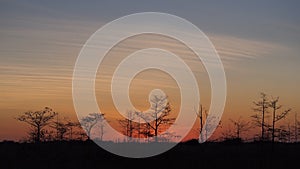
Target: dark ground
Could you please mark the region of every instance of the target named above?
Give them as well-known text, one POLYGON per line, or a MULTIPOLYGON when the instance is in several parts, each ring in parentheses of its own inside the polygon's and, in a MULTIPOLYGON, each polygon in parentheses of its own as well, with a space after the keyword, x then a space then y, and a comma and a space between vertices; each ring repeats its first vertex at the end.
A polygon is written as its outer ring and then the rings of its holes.
POLYGON ((214 168, 232 169, 236 168, 243 169, 263 169, 276 168, 280 169, 299 168, 300 164, 300 144, 291 144, 277 143, 273 145, 273 149, 271 143, 235 143, 231 142, 198 144, 195 140, 187 143, 181 143, 172 149, 160 155, 153 157, 141 159, 134 159, 126 158, 114 155, 102 149, 92 142, 51 142, 36 144, 23 143, 5 142, 0 143, 0 169, 7 169, 13 168, 18 169, 30 169, 67 168, 73 169, 77 168, 88 169, 100 168, 105 169, 124 168, 122 169, 145 168, 153 169, 170 168, 180 169, 209 168, 214 168))

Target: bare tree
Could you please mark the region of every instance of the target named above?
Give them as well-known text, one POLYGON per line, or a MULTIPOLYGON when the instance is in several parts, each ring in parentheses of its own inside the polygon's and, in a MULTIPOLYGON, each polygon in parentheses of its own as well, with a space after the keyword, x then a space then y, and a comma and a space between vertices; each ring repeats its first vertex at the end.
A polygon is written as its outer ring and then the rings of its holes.
POLYGON ((80 125, 80 123, 78 122, 73 122, 69 120, 68 120, 66 124, 67 128, 68 126, 69 134, 69 140, 73 140, 74 130, 74 128, 78 128, 80 125))
POLYGON ((200 123, 199 131, 198 129, 196 130, 199 135, 199 139, 204 140, 204 136, 206 141, 208 137, 208 133, 209 133, 213 130, 217 129, 217 128, 221 127, 221 121, 219 121, 217 127, 216 125, 216 129, 213 124, 215 124, 217 119, 215 116, 210 116, 212 117, 208 118, 208 111, 200 104, 199 110, 196 114, 199 120, 199 125, 200 123), (204 124, 205 122, 205 126, 204 124))
MULTIPOLYGON (((91 113, 81 119, 81 125, 86 132, 88 139, 89 141, 91 138, 91 133, 92 129, 99 121, 101 124, 104 119, 104 114, 100 113, 91 113)), ((101 131, 100 131, 101 139, 101 141, 104 133, 103 132, 103 125, 101 125, 101 131)))
POLYGON ((291 133, 290 132, 290 128, 289 124, 287 126, 281 125, 283 126, 279 126, 281 127, 276 129, 275 128, 276 132, 278 132, 278 141, 283 142, 289 142, 291 133))
POLYGON ((272 108, 273 115, 272 120, 272 141, 274 144, 275 134, 275 123, 284 118, 291 110, 292 109, 289 109, 285 110, 278 115, 276 115, 276 111, 282 108, 282 106, 280 105, 278 105, 279 97, 278 97, 274 99, 272 99, 269 103, 269 107, 272 108))
POLYGON ((98 122, 101 122, 99 123, 100 131, 100 141, 103 141, 103 137, 105 132, 104 130, 104 126, 103 119, 104 121, 104 116, 101 117, 103 118, 100 118, 98 122))
POLYGON ((149 138, 154 136, 155 135, 151 132, 151 128, 149 124, 147 123, 144 123, 140 124, 140 133, 146 138, 148 138, 148 142, 149 142, 149 138))
POLYGON ((61 122, 54 122, 54 128, 56 128, 58 135, 57 139, 59 140, 63 140, 66 132, 67 132, 68 129, 65 123, 61 122))
POLYGON ((224 128, 222 132, 221 131, 222 137, 222 139, 225 140, 229 140, 236 137, 234 133, 235 133, 235 130, 234 132, 232 128, 229 124, 228 127, 224 128))
POLYGON ((79 130, 80 123, 78 122, 73 122, 68 119, 69 118, 64 117, 63 120, 59 120, 58 115, 55 117, 57 117, 56 121, 51 124, 50 127, 54 129, 55 129, 56 133, 56 140, 64 140, 68 139, 69 140, 73 140, 74 128, 76 128, 76 126, 79 130))
POLYGON ((244 132, 248 131, 251 128, 249 120, 248 122, 243 120, 242 120, 241 116, 238 120, 234 120, 230 119, 230 120, 234 126, 235 138, 240 139, 241 139, 241 133, 244 132))
POLYGON ((56 132, 56 136, 55 140, 63 140, 64 138, 64 136, 67 131, 67 127, 64 122, 59 120, 59 113, 57 113, 56 117, 56 121, 52 122, 49 126, 55 130, 56 132))
POLYGON ((119 123, 124 130, 123 133, 124 134, 129 137, 130 141, 133 136, 134 132, 134 131, 137 127, 137 124, 133 121, 135 118, 136 113, 132 111, 128 111, 127 114, 127 118, 120 120, 119 119, 119 123))
POLYGON ((250 117, 254 118, 254 120, 257 125, 261 127, 261 140, 265 140, 265 126, 266 128, 265 119, 265 114, 267 113, 267 109, 269 105, 266 94, 262 92, 261 94, 260 92, 261 97, 260 95, 261 100, 257 101, 254 101, 253 103, 255 107, 252 109, 256 112, 258 112, 262 114, 260 115, 257 114, 250 117))
POLYGON ((67 133, 69 128, 67 124, 68 123, 64 121, 60 121, 56 120, 58 121, 53 122, 53 124, 49 126, 55 129, 57 134, 56 137, 57 140, 64 140, 65 138, 66 133, 67 133))
MULTIPOLYGON (((203 139, 203 134, 201 134, 203 129, 203 123, 204 121, 203 114, 204 109, 201 103, 200 106, 198 113, 197 111, 196 114, 199 119, 200 127, 199 132, 201 139, 202 141, 203 139)), ((206 112, 205 110, 205 114, 208 114, 206 112)))
MULTIPOLYGON (((170 115, 171 109, 169 102, 167 102, 167 96, 155 95, 151 98, 151 111, 146 113, 137 113, 137 115, 143 119, 146 122, 147 126, 148 127, 154 130, 155 141, 157 142, 158 140, 158 138, 157 138, 159 130, 163 125, 168 126, 172 124, 175 120, 175 118, 169 118, 168 116, 170 115), (151 119, 155 119, 153 121, 149 120, 151 119)), ((149 135, 151 134, 149 133, 148 133, 149 135)))
MULTIPOLYGON (((210 117, 209 118, 208 113, 209 112, 205 111, 205 125, 203 126, 204 128, 201 133, 200 139, 204 139, 203 138, 203 133, 205 136, 205 140, 209 139, 208 138, 208 133, 210 133, 214 130, 219 129, 217 128, 222 128, 222 121, 219 121, 217 126, 216 127, 212 124, 216 124, 217 122, 217 118, 216 116, 212 116, 210 117), (203 131, 204 129, 204 133, 203 131)), ((203 140, 201 140, 202 143, 203 140)))
POLYGON ((298 142, 298 132, 299 134, 298 130, 299 132, 299 128, 298 125, 299 127, 299 122, 297 118, 297 112, 295 112, 294 121, 294 127, 293 125, 294 129, 294 142, 298 142))
POLYGON ((289 122, 288 125, 288 142, 291 142, 291 127, 289 122))
POLYGON ((30 111, 25 112, 21 115, 16 118, 18 120, 24 122, 28 124, 32 127, 32 132, 31 132, 34 136, 34 141, 36 142, 40 142, 41 140, 42 133, 42 129, 49 124, 52 119, 57 115, 51 108, 47 107, 46 106, 43 110, 34 112, 30 111))

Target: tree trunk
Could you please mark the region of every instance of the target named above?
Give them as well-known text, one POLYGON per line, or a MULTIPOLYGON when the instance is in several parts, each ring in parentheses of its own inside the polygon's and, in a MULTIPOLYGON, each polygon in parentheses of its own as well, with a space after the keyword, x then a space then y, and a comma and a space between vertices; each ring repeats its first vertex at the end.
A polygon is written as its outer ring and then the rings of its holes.
POLYGON ((155 142, 158 142, 158 137, 157 139, 158 131, 158 124, 157 115, 156 113, 155 127, 154 133, 155 132, 154 134, 155 138, 155 142))
POLYGON ((276 102, 272 103, 275 104, 271 106, 273 106, 273 114, 272 129, 272 143, 274 143, 275 135, 275 122, 276 108, 276 102))
POLYGON ((40 142, 40 138, 41 130, 39 124, 37 127, 37 131, 36 142, 39 143, 40 142))
POLYGON ((100 140, 103 141, 104 129, 102 123, 101 125, 101 133, 100 140))
POLYGON ((262 110, 262 124, 261 128, 262 126, 261 131, 261 138, 263 142, 265 139, 264 135, 265 133, 264 129, 265 123, 264 124, 265 112, 265 108, 266 110, 265 104, 265 100, 263 97, 263 102, 261 103, 263 103, 262 107, 263 105, 262 110))
POLYGON ((297 133, 298 127, 297 114, 296 112, 295 114, 295 119, 294 124, 295 122, 294 126, 294 130, 295 140, 296 143, 298 140, 298 131, 297 133))
POLYGON ((91 140, 90 136, 91 132, 91 129, 88 129, 87 132, 87 138, 88 136, 87 140, 90 141, 91 140))
POLYGON ((203 128, 203 115, 202 117, 203 113, 203 108, 201 104, 200 107, 200 113, 199 111, 200 119, 200 133, 201 143, 203 140, 203 136, 202 132, 203 128))
POLYGON ((70 140, 72 140, 72 126, 70 129, 70 140))

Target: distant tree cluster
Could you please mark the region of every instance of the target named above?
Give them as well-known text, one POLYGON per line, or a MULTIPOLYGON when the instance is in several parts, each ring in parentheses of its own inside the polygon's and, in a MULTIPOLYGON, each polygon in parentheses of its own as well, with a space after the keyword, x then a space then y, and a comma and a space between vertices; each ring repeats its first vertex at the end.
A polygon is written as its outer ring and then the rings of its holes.
POLYGON ((81 121, 80 119, 81 125, 87 134, 87 139, 89 140, 91 139, 91 135, 92 129, 97 125, 95 124, 100 124, 100 141, 104 140, 103 139, 104 131, 104 123, 103 125, 104 118, 104 114, 102 113, 91 113, 89 114, 81 119, 81 121))
MULTIPOLYGON (((279 97, 268 96, 264 93, 260 93, 260 100, 252 102, 254 106, 252 110, 257 113, 251 116, 253 124, 251 120, 243 119, 241 116, 237 119, 229 119, 230 125, 223 129, 222 136, 219 140, 228 140, 243 141, 248 131, 256 127, 260 127, 259 141, 267 141, 276 142, 274 141, 283 142, 298 142, 298 138, 300 133, 300 123, 297 119, 297 113, 295 113, 293 124, 288 123, 284 125, 284 123, 277 123, 286 118, 291 112, 291 108, 286 108, 279 104, 279 97)), ((199 125, 200 127, 198 131, 200 138, 198 139, 203 139, 205 135, 204 123, 208 123, 208 127, 210 126, 206 119, 208 118, 207 109, 206 111, 200 103, 199 111, 196 114, 199 120, 199 125)), ((252 140, 256 140, 255 138, 252 140)))
POLYGON ((24 112, 16 118, 19 121, 29 124, 30 128, 28 132, 28 137, 24 140, 26 141, 33 142, 37 143, 46 141, 65 140, 73 140, 82 139, 83 137, 83 133, 78 122, 73 122, 67 119, 61 120, 59 120, 58 115, 58 113, 48 107, 46 107, 42 110, 38 111, 30 111, 24 112))
MULTIPOLYGON (((256 115, 251 116, 253 120, 255 125, 261 128, 260 140, 263 141, 270 141, 275 142, 275 138, 278 141, 288 141, 283 138, 287 138, 289 137, 291 138, 293 132, 291 131, 290 124, 288 124, 288 131, 285 126, 279 126, 279 127, 276 125, 279 121, 283 119, 291 112, 291 108, 285 108, 281 105, 279 103, 279 97, 269 97, 264 93, 260 93, 260 100, 256 101, 253 102, 254 105, 253 110, 258 113, 254 114, 256 115), (266 118, 271 118, 271 122, 269 124, 266 120, 266 118)), ((295 137, 295 141, 297 141, 298 122, 295 122, 295 129, 294 133, 297 133, 293 136, 295 137)), ((292 139, 288 139, 289 142, 292 139)), ((295 121, 297 120, 295 117, 295 121)))
POLYGON ((167 100, 166 96, 159 95, 155 95, 150 99, 151 107, 149 112, 143 112, 127 111, 127 117, 129 118, 119 120, 119 124, 123 129, 123 134, 129 137, 129 142, 133 137, 140 138, 149 138, 149 139, 153 137, 155 142, 162 141, 169 141, 172 137, 176 137, 176 133, 165 133, 163 137, 158 137, 158 135, 175 122, 175 118, 170 118, 171 108, 170 104, 167 100), (135 122, 134 120, 138 120, 140 122, 135 122))
POLYGON ((245 121, 247 120, 242 119, 242 117, 240 117, 236 120, 230 119, 230 121, 233 126, 232 128, 228 128, 225 132, 222 133, 224 141, 225 140, 231 140, 242 141, 242 134, 247 132, 252 126, 251 127, 250 121, 245 121))

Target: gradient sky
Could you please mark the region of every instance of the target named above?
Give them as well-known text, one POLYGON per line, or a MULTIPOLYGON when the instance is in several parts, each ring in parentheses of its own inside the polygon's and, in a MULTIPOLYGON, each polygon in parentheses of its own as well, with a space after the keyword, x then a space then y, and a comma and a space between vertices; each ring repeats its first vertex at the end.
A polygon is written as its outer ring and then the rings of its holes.
MULTIPOLYGON (((21 123, 12 119, 22 112, 29 110, 39 110, 46 106, 51 107, 65 116, 75 119, 76 115, 74 111, 72 100, 72 75, 77 56, 86 40, 98 29, 106 23, 122 16, 138 12, 163 12, 173 14, 188 20, 200 28, 210 39, 219 53, 224 65, 227 78, 228 92, 226 105, 222 121, 226 122, 230 118, 235 119, 242 115, 246 120, 253 113, 251 109, 252 101, 258 99, 260 90, 274 96, 280 96, 281 105, 292 108, 293 112, 300 112, 300 95, 299 91, 300 78, 298 74, 300 70, 300 47, 300 22, 299 1, 293 1, 238 1, 156 1, 92 1, 86 2, 77 0, 69 1, 13 1, 5 0, 0 2, 0 130, 0 139, 19 139, 25 136, 27 128, 21 123)), ((163 79, 161 85, 166 84, 170 90, 176 89, 176 85, 165 74, 157 77, 163 79)), ((209 96, 207 90, 203 89, 203 103, 207 108, 209 105, 209 96)), ((138 78, 131 84, 137 88, 143 84, 148 88, 144 92, 151 88, 138 78)), ((136 102, 137 106, 143 107, 147 106, 147 102, 136 102)), ((100 71, 97 80, 103 81, 100 71)), ((109 113, 109 104, 99 101, 107 107, 109 113)), ((120 49, 131 46, 127 44, 120 47, 120 49)), ((144 77, 150 76, 151 72, 145 73, 144 77)), ((207 82, 199 80, 205 87, 207 82)), ((174 99, 175 110, 178 99, 174 99)), ((200 73, 200 79, 206 77, 200 73)), ((285 121, 292 121, 292 116, 285 121)), ((147 42, 154 40, 145 38, 147 42)), ((168 39, 161 41, 168 43, 168 39)), ((107 70, 110 70, 109 61, 107 70)), ((142 41, 143 38, 135 40, 142 41)))

